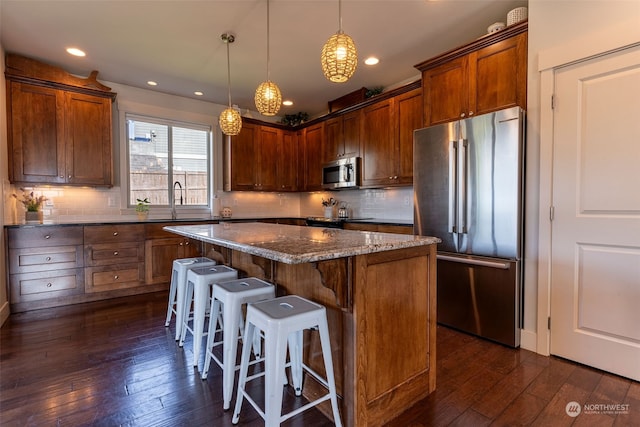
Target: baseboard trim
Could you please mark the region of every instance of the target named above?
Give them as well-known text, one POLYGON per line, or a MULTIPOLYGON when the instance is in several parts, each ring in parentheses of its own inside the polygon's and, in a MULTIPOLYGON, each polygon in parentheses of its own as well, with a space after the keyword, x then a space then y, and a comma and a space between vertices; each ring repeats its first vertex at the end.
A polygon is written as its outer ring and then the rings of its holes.
POLYGON ((522 329, 521 331, 520 344, 521 348, 535 352, 537 352, 537 335, 535 332, 522 329))

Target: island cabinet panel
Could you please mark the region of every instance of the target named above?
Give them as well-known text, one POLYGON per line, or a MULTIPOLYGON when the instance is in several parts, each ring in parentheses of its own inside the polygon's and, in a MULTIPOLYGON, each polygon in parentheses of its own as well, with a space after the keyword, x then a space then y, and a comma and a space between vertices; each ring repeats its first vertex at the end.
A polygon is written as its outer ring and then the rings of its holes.
POLYGON ((87 293, 103 292, 140 286, 145 285, 145 276, 144 263, 145 259, 144 230, 144 224, 116 224, 118 225, 84 226, 85 279, 85 289, 87 293))
MULTIPOLYGON (((431 245, 301 264, 287 264, 233 250, 229 264, 240 271, 242 275, 260 277, 277 285, 277 295, 296 294, 324 305, 327 310, 337 391, 340 399, 342 423, 351 426, 384 426, 408 408, 435 390, 436 278, 436 246, 431 245)), ((305 331, 304 362, 320 374, 324 373, 319 336, 317 331, 305 331)), ((303 393, 310 400, 325 394, 326 390, 309 377, 305 377, 303 393)), ((331 419, 331 408, 327 401, 318 408, 331 419)))

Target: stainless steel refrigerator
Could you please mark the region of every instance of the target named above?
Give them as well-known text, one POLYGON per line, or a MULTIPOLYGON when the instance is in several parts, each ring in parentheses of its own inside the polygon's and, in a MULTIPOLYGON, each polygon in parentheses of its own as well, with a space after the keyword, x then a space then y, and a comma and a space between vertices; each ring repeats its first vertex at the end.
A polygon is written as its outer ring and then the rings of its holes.
POLYGON ((513 347, 520 346, 523 231, 523 179, 524 113, 519 106, 458 121, 414 131, 414 230, 416 234, 439 237, 443 242, 438 245, 437 280, 437 315, 439 323, 513 347))

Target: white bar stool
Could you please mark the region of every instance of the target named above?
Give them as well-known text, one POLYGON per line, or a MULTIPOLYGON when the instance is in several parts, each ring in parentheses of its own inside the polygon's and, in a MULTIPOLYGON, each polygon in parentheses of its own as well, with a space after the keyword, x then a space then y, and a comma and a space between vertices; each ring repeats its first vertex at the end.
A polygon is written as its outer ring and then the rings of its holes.
POLYGON ((193 257, 173 260, 172 271, 166 320, 165 327, 169 326, 173 313, 176 317, 176 328, 175 339, 177 342, 180 338, 184 312, 183 308, 186 285, 186 281, 187 271, 192 268, 212 265, 216 265, 216 261, 210 259, 205 257, 193 257))
POLYGON ((243 346, 237 396, 232 422, 237 425, 242 404, 245 397, 265 421, 265 425, 270 427, 277 426, 284 421, 322 402, 330 399, 332 406, 335 425, 341 427, 341 422, 338 407, 326 311, 325 307, 294 295, 290 295, 248 305, 244 337, 253 336, 256 328, 264 332, 265 346, 265 371, 248 377, 247 376, 251 346, 243 346), (286 365, 290 366, 296 395, 300 395, 302 391, 302 369, 305 370, 328 389, 327 394, 285 415, 281 415, 283 394, 281 381, 286 365), (319 331, 327 380, 322 378, 302 362, 303 338, 303 330, 317 327, 319 331), (265 408, 264 413, 245 390, 246 382, 265 375, 265 408), (287 340, 291 357, 291 364, 286 363, 287 340))
MULTIPOLYGON (((237 369, 236 362, 238 343, 238 332, 243 322, 243 305, 275 298, 275 287, 269 283, 254 277, 249 278, 233 280, 214 284, 211 304, 207 342, 205 350, 205 362, 201 377, 206 380, 212 359, 223 369, 223 409, 229 409, 232 396, 235 373, 237 369), (222 308, 222 326, 223 336, 222 341, 215 341, 215 334, 219 317, 218 314, 222 308), (222 361, 213 353, 213 349, 219 345, 223 345, 223 354, 222 361)), ((253 336, 244 336, 242 345, 252 347, 253 336)), ((256 357, 260 354, 259 345, 261 340, 256 336, 257 340, 256 357)))
MULTIPOLYGON (((206 308, 211 296, 211 289, 214 283, 221 281, 236 279, 238 274, 237 270, 223 265, 215 265, 193 268, 187 271, 187 282, 183 307, 184 311, 183 321, 179 346, 183 347, 187 330, 193 335, 193 356, 194 354, 193 366, 197 366, 204 333, 204 325, 206 308), (193 300, 193 316, 189 317, 191 302, 193 300), (192 328, 189 325, 189 320, 193 320, 192 328)), ((210 312, 210 316, 216 316, 218 315, 210 312)))

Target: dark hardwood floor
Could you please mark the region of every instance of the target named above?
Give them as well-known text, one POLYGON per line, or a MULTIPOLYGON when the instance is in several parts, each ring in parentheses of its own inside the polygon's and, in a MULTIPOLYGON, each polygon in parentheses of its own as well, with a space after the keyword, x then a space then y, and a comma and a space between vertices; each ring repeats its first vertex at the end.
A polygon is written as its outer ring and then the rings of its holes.
MULTIPOLYGON (((174 341, 173 326, 164 328, 167 293, 152 294, 11 315, 0 331, 0 426, 76 426, 87 425, 110 426, 231 426, 232 411, 223 412, 221 397, 221 370, 214 365, 206 382, 201 380, 191 364, 190 342, 180 349, 174 341)), ((393 427, 443 426, 522 425, 549 426, 640 426, 640 384, 635 382, 554 357, 544 357, 525 350, 514 350, 439 326, 437 341, 437 390, 427 398, 415 404, 392 423, 393 427), (624 414, 610 414, 601 409, 584 412, 574 418, 568 416, 564 408, 572 401, 592 405, 620 404, 624 414)), ((294 417, 283 425, 311 427, 333 425, 315 409, 294 417)), ((261 426, 263 421, 246 402, 238 425, 261 426)), ((288 409, 302 403, 290 393, 286 398, 288 409)))

